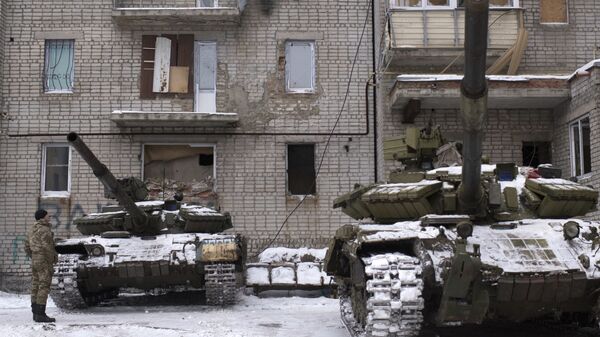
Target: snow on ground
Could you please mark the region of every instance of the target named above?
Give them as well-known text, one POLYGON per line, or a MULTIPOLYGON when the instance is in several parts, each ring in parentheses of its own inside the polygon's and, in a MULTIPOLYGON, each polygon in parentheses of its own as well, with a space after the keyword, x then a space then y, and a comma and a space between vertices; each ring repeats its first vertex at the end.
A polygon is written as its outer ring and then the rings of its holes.
POLYGON ((240 304, 227 308, 217 308, 200 305, 187 305, 131 306, 123 305, 98 307, 77 312, 63 312, 50 303, 47 313, 57 319, 56 325, 34 323, 31 316, 29 296, 9 294, 0 292, 0 336, 9 337, 23 336, 108 337, 112 336, 135 337, 163 336, 168 337, 190 336, 207 337, 290 337, 347 337, 348 333, 341 322, 337 300, 322 297, 316 298, 283 297, 271 298, 261 298, 240 295, 240 304))

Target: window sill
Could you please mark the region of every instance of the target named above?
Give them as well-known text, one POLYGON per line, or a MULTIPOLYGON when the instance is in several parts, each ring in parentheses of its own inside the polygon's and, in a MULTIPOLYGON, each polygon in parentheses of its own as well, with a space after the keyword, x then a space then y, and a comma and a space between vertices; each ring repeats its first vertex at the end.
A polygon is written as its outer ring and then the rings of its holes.
POLYGON ((318 200, 318 196, 316 194, 304 195, 297 195, 287 194, 286 199, 289 202, 294 201, 299 202, 303 200, 304 198, 304 202, 315 202, 318 200))
POLYGON ((75 92, 71 90, 53 90, 51 91, 44 91, 44 94, 48 94, 52 95, 59 94, 72 94, 75 92))
POLYGON ((314 90, 296 91, 294 91, 286 90, 286 94, 297 95, 315 95, 316 93, 316 91, 314 90))
POLYGON ((57 191, 55 192, 42 192, 40 198, 45 200, 54 199, 66 199, 70 198, 70 192, 63 192, 57 191))
POLYGON ((577 180, 579 183, 583 183, 590 182, 593 176, 593 173, 591 172, 589 172, 579 176, 576 176, 577 180))

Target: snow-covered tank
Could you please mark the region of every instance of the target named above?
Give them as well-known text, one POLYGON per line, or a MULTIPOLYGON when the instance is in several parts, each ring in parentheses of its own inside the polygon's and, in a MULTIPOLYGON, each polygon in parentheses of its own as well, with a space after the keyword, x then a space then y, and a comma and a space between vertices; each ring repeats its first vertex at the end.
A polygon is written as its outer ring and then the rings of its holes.
POLYGON ((86 215, 73 221, 83 237, 56 241, 56 249, 59 254, 59 261, 55 266, 50 295, 58 307, 68 309, 83 308, 117 296, 120 289, 136 289, 156 292, 198 290, 205 290, 207 305, 227 305, 234 304, 238 287, 242 284, 246 250, 245 240, 241 235, 220 233, 232 227, 231 217, 227 214, 204 206, 183 203, 179 197, 175 200, 159 201, 144 201, 148 193, 143 183, 137 178, 116 179, 104 164, 100 162, 76 133, 70 133, 67 138, 69 142, 93 170, 94 175, 104 184, 105 196, 118 200, 118 205, 103 207, 101 212, 86 215))
POLYGON ((464 128, 463 165, 436 169, 418 174, 410 172, 411 181, 398 183, 361 186, 335 200, 334 206, 361 223, 341 226, 331 241, 324 264, 326 272, 334 277, 339 287, 342 319, 353 336, 416 336, 425 324, 437 325, 478 324, 488 320, 522 321, 550 316, 597 326, 600 289, 600 223, 583 219, 597 204, 598 192, 590 187, 555 177, 555 170, 540 169, 541 177, 535 178, 531 171, 520 170, 513 164, 481 165, 481 145, 486 111, 487 90, 485 72, 489 0, 465 0, 465 77, 462 84, 461 110, 464 128))

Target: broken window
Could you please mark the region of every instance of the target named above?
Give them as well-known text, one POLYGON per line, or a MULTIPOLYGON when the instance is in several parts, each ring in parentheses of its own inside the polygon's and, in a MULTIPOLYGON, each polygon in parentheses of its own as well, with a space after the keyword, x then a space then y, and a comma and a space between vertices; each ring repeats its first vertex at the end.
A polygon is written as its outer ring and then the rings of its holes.
POLYGON ((540 0, 540 23, 547 24, 563 24, 568 23, 568 6, 567 0, 540 0))
POLYGON ((541 164, 547 164, 551 163, 551 142, 523 142, 522 149, 522 160, 524 166, 536 167, 541 164))
POLYGON ((589 115, 571 123, 570 127, 571 153, 572 175, 576 176, 580 176, 585 174, 591 172, 591 153, 590 130, 590 122, 589 115))
POLYGON ((315 144, 289 144, 287 147, 287 167, 288 189, 288 193, 292 195, 312 195, 316 194, 315 153, 315 144))
POLYGON ((192 97, 193 93, 193 76, 191 75, 193 70, 194 36, 190 34, 172 35, 174 34, 165 34, 161 36, 151 35, 142 35, 142 42, 140 88, 140 98, 154 98, 158 94, 183 94, 179 97, 192 97))
POLYGON ((314 41, 288 41, 286 44, 286 90, 289 92, 297 92, 301 93, 314 92, 315 84, 315 70, 314 41))
POLYGON ((195 94, 195 112, 216 112, 216 83, 217 57, 216 42, 206 41, 195 41, 195 54, 194 58, 195 70, 194 74, 195 94))
POLYGON ((214 146, 208 145, 185 144, 181 145, 155 145, 145 144, 144 152, 143 176, 149 190, 150 198, 156 200, 164 200, 172 198, 177 193, 182 194, 185 201, 191 201, 209 205, 216 203, 217 198, 214 192, 215 171, 214 146))
POLYGON ((44 92, 72 92, 74 77, 74 40, 45 40, 45 57, 44 80, 44 92))
POLYGON ((70 190, 70 165, 71 157, 69 145, 63 144, 46 144, 43 146, 42 161, 42 195, 47 196, 67 196, 70 190))

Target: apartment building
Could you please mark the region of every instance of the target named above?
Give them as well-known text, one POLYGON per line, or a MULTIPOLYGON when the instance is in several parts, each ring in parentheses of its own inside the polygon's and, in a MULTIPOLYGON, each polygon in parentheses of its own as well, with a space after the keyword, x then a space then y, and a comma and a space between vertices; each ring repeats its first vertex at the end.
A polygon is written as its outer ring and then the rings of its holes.
POLYGON ((57 238, 79 235, 71 220, 114 201, 103 198, 103 187, 77 153, 66 144, 66 134, 75 130, 117 177, 138 176, 150 183, 152 198, 170 198, 175 191, 182 191, 187 200, 216 206, 231 213, 235 230, 248 236, 250 253, 255 253, 273 239, 281 224, 304 197, 304 202, 288 220, 274 244, 290 246, 324 246, 335 229, 349 219, 330 208, 335 197, 355 184, 374 181, 374 144, 372 118, 365 91, 366 82, 373 69, 370 4, 362 0, 336 1, 153 0, 47 1, 3 0, 2 13, 6 28, 0 50, 4 51, 2 99, 0 150, 0 256, 0 278, 5 289, 23 288, 30 264, 22 251, 26 227, 32 223, 34 211, 40 206, 51 212, 57 238))

